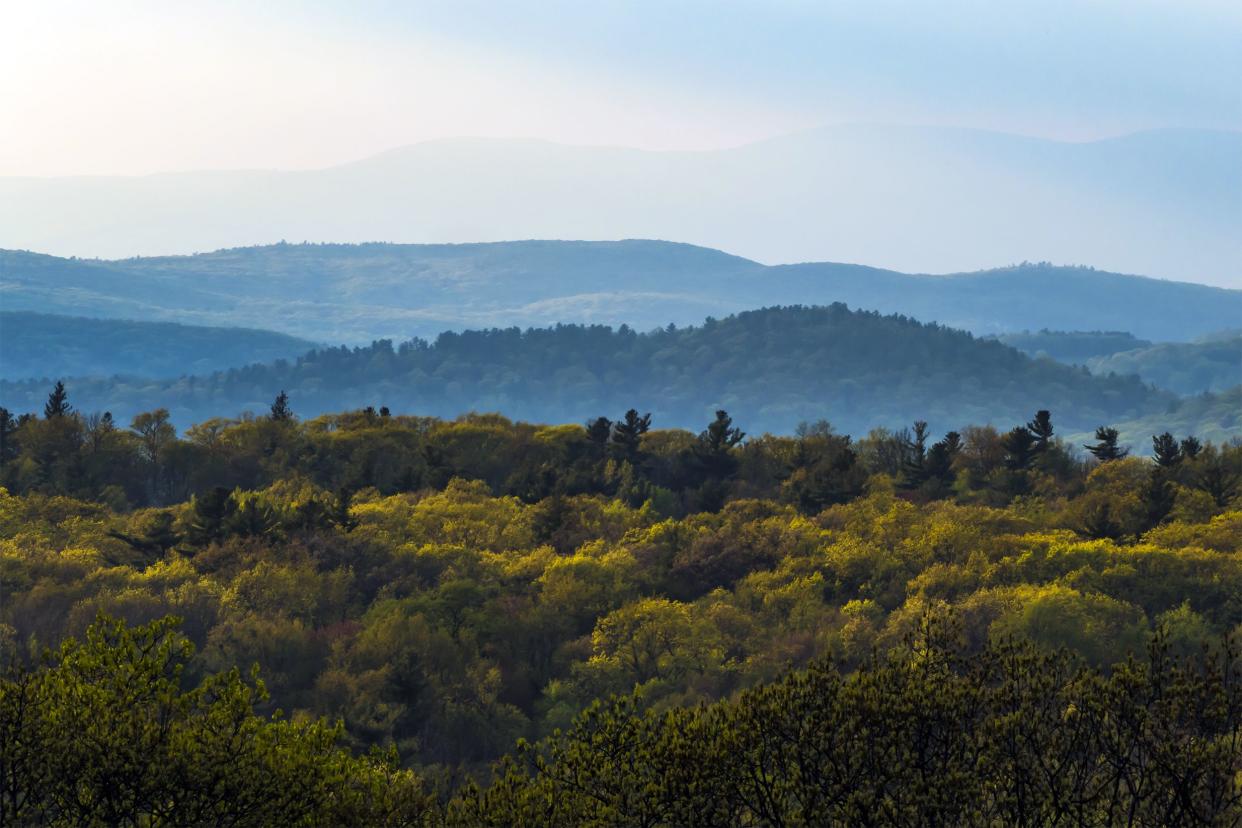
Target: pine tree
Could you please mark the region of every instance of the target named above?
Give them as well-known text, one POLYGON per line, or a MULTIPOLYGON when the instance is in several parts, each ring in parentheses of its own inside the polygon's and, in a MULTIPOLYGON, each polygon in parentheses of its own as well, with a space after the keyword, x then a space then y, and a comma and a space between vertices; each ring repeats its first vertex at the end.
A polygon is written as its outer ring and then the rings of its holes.
POLYGON ((1152 437, 1153 443, 1153 456, 1157 465, 1163 468, 1167 468, 1177 465, 1182 459, 1181 446, 1171 433, 1166 432, 1152 437))
POLYGON ((699 441, 708 451, 714 454, 726 453, 744 439, 745 433, 739 428, 732 426, 732 418, 723 410, 716 410, 714 421, 699 435, 699 441))
POLYGON ((588 440, 592 443, 602 447, 607 445, 612 433, 612 421, 605 417, 600 417, 588 421, 585 427, 588 440))
POLYGON ((919 420, 913 424, 913 438, 908 440, 905 447, 905 457, 902 464, 903 479, 902 484, 908 488, 919 488, 927 479, 926 463, 927 457, 926 445, 928 425, 925 421, 919 420))
POLYGON ((1040 452, 1046 451, 1054 432, 1049 410, 1039 410, 1032 421, 1025 426, 1035 438, 1035 451, 1040 452))
POLYGON ((1096 444, 1085 444, 1084 448, 1102 462, 1106 462, 1121 459, 1128 455, 1128 450, 1118 447, 1119 433, 1115 428, 1100 425, 1095 432, 1096 444))
POLYGON ((331 521, 344 532, 349 532, 356 528, 359 522, 350 515, 350 510, 352 502, 352 492, 347 488, 342 487, 338 491, 332 508, 331 521))
POLYGON ((237 504, 230 489, 217 486, 202 495, 192 498, 190 520, 186 535, 187 540, 196 545, 205 546, 224 537, 226 533, 226 523, 236 511, 237 504))
POLYGON ((938 481, 943 484, 950 485, 954 482, 956 475, 953 465, 954 460, 961 450, 961 437, 956 431, 949 431, 942 440, 933 444, 927 454, 925 470, 928 479, 938 481))
POLYGON ((44 409, 44 415, 45 419, 49 419, 67 416, 72 412, 72 408, 67 401, 67 393, 63 382, 58 380, 46 403, 44 409))
POLYGON ((1193 460, 1197 457, 1202 450, 1202 444, 1195 436, 1188 436, 1181 441, 1180 446, 1181 453, 1185 458, 1193 460))
POLYGON ((271 420, 280 422, 292 420, 293 414, 289 406, 289 398, 285 391, 281 390, 271 406, 271 420))
POLYGON ((640 417, 636 409, 630 409, 625 415, 624 419, 614 424, 612 435, 613 443, 618 446, 624 456, 630 459, 635 459, 638 455, 642 436, 650 429, 651 413, 641 416, 640 417))
POLYGON ((0 466, 17 457, 17 446, 13 435, 17 428, 17 423, 8 408, 0 407, 0 466))
POLYGON ((1013 429, 1002 438, 1002 446, 1006 452, 1005 463, 1007 468, 1013 471, 1023 471, 1029 468, 1038 450, 1037 438, 1028 427, 1018 426, 1013 429))

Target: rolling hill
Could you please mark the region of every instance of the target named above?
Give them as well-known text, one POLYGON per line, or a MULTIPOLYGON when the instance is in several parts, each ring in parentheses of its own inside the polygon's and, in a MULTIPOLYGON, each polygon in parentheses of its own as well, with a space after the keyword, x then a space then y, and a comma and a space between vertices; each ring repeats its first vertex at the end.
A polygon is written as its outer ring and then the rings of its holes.
POLYGON ((207 372, 258 362, 267 362, 299 356, 315 346, 314 342, 274 332, 241 328, 212 328, 177 324, 88 318, 0 310, 0 379, 19 379, 39 377, 137 375, 148 377, 170 377, 207 372))
POLYGON ((1152 346, 1152 341, 1140 339, 1125 331, 1052 331, 1045 329, 1038 331, 1026 331, 997 335, 994 338, 1031 356, 1037 357, 1044 356, 1071 364, 1085 364, 1087 360, 1152 346))
POLYGON ((850 264, 812 263, 771 267, 715 250, 670 242, 632 240, 611 242, 533 241, 451 245, 338 244, 285 244, 224 250, 206 254, 107 261, 67 259, 19 251, 0 251, 0 296, 6 309, 220 326, 231 325, 265 328, 316 341, 364 344, 378 338, 432 337, 444 330, 578 323, 623 324, 646 330, 672 323, 683 325, 762 306, 843 302, 852 307, 907 315, 982 334, 1041 329, 1121 330, 1149 340, 1186 340, 1235 325, 1242 316, 1242 291, 1110 273, 1085 268, 1027 264, 967 274, 913 275, 850 264))
MULTIPOLYGON (((1033 360, 1011 347, 939 326, 835 306, 813 308, 791 307, 748 312, 691 328, 661 329, 645 334, 626 328, 563 326, 522 331, 516 328, 443 334, 432 343, 416 340, 394 348, 388 340, 358 349, 334 348, 317 351, 299 359, 168 381, 84 379, 67 382, 72 402, 82 411, 110 409, 122 421, 140 411, 166 406, 180 425, 248 410, 263 412, 280 389, 289 392, 295 412, 303 416, 366 406, 388 406, 395 412, 450 416, 471 410, 500 411, 513 418, 549 422, 579 422, 600 414, 615 416, 632 407, 653 413, 656 426, 701 428, 718 408, 726 408, 748 432, 791 432, 799 422, 827 418, 843 430, 858 433, 877 425, 897 427, 924 418, 938 431, 989 421, 1005 428, 1027 420, 1037 408, 1050 408, 1066 433, 1167 410, 1177 399, 1131 378, 1101 378, 1051 360, 1033 360)), ((37 409, 48 392, 45 382, 0 383, 0 402, 16 412, 37 409)))
POLYGON ((620 148, 568 146, 534 140, 454 139, 426 142, 322 170, 185 172, 133 177, 0 178, 0 247, 32 249, 63 255, 114 257, 178 253, 275 242, 281 239, 438 243, 533 238, 663 238, 719 248, 766 263, 826 260, 860 262, 901 270, 973 271, 1003 262, 1050 260, 1236 287, 1241 286, 1242 132, 1179 129, 1156 130, 1079 144, 966 129, 855 125, 815 129, 730 149, 695 152, 655 152, 620 148))
POLYGON ((1190 343, 1163 343, 1086 360, 1086 365, 1094 373, 1136 374, 1146 381, 1179 394, 1190 395, 1206 391, 1221 392, 1242 384, 1242 335, 1190 343))

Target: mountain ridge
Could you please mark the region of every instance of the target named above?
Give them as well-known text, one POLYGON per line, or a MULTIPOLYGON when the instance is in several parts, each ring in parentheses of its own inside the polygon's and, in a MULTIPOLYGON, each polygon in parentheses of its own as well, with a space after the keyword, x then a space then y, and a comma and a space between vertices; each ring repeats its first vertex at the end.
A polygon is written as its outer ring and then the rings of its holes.
POLYGON ((444 330, 577 323, 627 324, 642 331, 771 305, 844 303, 856 308, 902 314, 984 335, 1026 330, 1124 330, 1153 341, 1183 341, 1235 326, 1242 315, 1242 291, 1090 269, 1027 263, 974 273, 910 274, 859 264, 809 263, 769 266, 732 254, 686 243, 647 240, 593 241, 525 240, 521 241, 424 245, 374 242, 361 244, 287 244, 228 248, 195 255, 104 260, 69 259, 21 251, 0 251, 0 289, 5 309, 203 325, 261 327, 315 341, 360 344, 383 338, 432 337, 444 330))
POLYGON ((822 128, 729 149, 664 152, 491 139, 421 143, 335 166, 312 170, 169 173, 142 178, 38 179, 0 178, 0 247, 27 247, 64 255, 141 255, 267 243, 283 239, 389 240, 427 243, 525 238, 674 238, 713 248, 725 248, 758 262, 843 260, 871 263, 897 270, 972 271, 997 261, 1040 260, 1091 262, 1114 271, 1151 273, 1219 284, 1242 285, 1236 227, 1242 218, 1242 132, 1192 130, 1159 131, 1080 144, 938 127, 822 128))

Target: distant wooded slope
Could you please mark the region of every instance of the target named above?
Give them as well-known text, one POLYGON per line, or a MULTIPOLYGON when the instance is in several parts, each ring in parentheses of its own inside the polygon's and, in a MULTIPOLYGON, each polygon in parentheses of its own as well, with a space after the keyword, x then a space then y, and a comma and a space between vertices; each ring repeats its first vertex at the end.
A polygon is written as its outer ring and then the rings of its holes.
POLYGON ((175 377, 185 374, 198 374, 253 363, 295 357, 313 348, 316 343, 271 331, 236 328, 211 328, 176 324, 88 318, 6 311, 0 313, 0 378, 14 379, 125 374, 152 377, 175 377))
POLYGON ((236 325, 272 329, 315 341, 365 344, 377 338, 433 337, 443 330, 573 323, 628 324, 642 331, 672 323, 685 325, 762 306, 843 302, 855 308, 902 314, 983 334, 1042 329, 1126 331, 1148 341, 1185 341, 1235 325, 1242 316, 1242 291, 1117 274, 1083 268, 1028 264, 973 273, 941 276, 913 275, 849 264, 816 263, 771 267, 710 249, 666 242, 634 240, 614 242, 531 241, 456 245, 284 245, 226 250, 202 255, 105 261, 65 259, 17 251, 0 252, 0 283, 5 309, 213 325, 236 325))
MULTIPOLYGON (((389 407, 395 412, 449 416, 470 410, 503 412, 508 416, 536 421, 578 422, 600 414, 615 416, 631 407, 653 412, 657 426, 701 428, 719 407, 730 411, 745 430, 790 433, 799 422, 825 418, 853 434, 876 425, 898 426, 924 418, 939 432, 972 423, 1024 423, 1037 408, 1052 408, 1064 429, 1082 429, 1165 410, 1177 399, 1134 378, 1101 378, 1051 360, 1034 360, 1005 345, 901 317, 836 307, 790 307, 748 312, 695 327, 641 334, 627 328, 564 326, 523 331, 514 329, 443 334, 432 343, 416 341, 395 348, 387 341, 359 349, 335 348, 314 352, 294 362, 254 366, 167 382, 99 380, 70 380, 70 397, 81 410, 112 410, 120 419, 157 406, 170 409, 179 425, 247 410, 264 411, 279 390, 288 391, 295 412, 304 416, 368 405, 389 407)), ((39 408, 48 390, 43 383, 1 383, 0 401, 14 411, 39 408)))

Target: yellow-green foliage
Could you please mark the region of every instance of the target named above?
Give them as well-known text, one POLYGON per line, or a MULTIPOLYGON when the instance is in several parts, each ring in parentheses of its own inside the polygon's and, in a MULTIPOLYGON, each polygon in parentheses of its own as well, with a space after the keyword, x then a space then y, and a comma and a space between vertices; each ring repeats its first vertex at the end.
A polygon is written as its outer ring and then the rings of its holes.
MULTIPOLYGON (((259 663, 272 697, 259 710, 340 719, 353 746, 396 745, 406 760, 422 766, 475 769, 509 750, 516 738, 546 735, 598 698, 638 690, 643 704, 660 709, 727 697, 829 654, 846 670, 901 641, 932 608, 955 608, 967 640, 979 646, 1011 636, 1073 651, 1091 664, 1108 665, 1142 648, 1151 629, 1164 624, 1174 645, 1187 653, 1242 623, 1242 511, 1187 503, 1147 533, 1094 538, 1076 525, 1081 513, 1103 498, 1124 521, 1147 469, 1116 462, 1092 473, 1081 496, 1024 496, 1003 507, 903 497, 883 478, 872 479, 868 494, 809 516, 789 504, 765 499, 732 499, 719 512, 664 518, 648 502, 636 507, 603 495, 554 496, 535 502, 495 494, 482 478, 448 480, 443 488, 385 495, 373 488, 354 494, 346 525, 298 522, 310 502, 331 511, 337 496, 293 475, 259 491, 233 493, 232 502, 262 518, 201 544, 186 539, 199 505, 121 512, 63 496, 0 494, 0 612, 6 659, 81 633, 101 609, 135 624, 174 614, 197 650, 187 669, 196 676, 259 663), (161 525, 171 526, 175 540, 166 550, 152 545, 161 525)), ((510 426, 483 417, 426 427, 468 432, 472 447, 488 445, 478 434, 510 426)), ((528 439, 554 445, 572 436, 565 430, 531 428, 528 439)), ((334 439, 355 439, 357 430, 323 431, 334 439)), ((491 461, 482 449, 474 460, 484 472, 491 461)))

